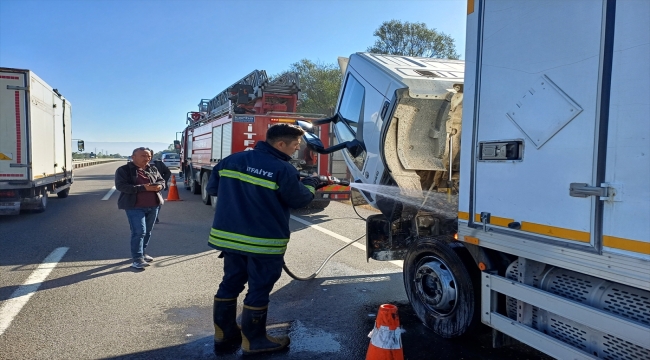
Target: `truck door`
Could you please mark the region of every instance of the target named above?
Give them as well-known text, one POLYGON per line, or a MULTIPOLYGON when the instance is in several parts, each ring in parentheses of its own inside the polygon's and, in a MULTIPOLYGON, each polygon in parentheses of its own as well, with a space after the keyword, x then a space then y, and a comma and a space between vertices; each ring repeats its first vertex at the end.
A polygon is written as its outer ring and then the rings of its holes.
POLYGON ((27 180, 28 176, 27 133, 26 92, 27 85, 25 73, 5 72, 0 72, 0 181, 15 180, 27 180))
POLYGON ((222 134, 221 155, 221 159, 224 159, 232 153, 232 122, 222 124, 222 134))
MULTIPOLYGON (((53 92, 52 95, 54 123, 53 139, 54 143, 54 160, 53 167, 54 165, 53 174, 60 174, 64 171, 66 160, 66 148, 71 145, 67 144, 66 145, 64 119, 64 101, 55 94, 53 92)), ((65 114, 66 119, 69 114, 65 114)))
POLYGON ((381 119, 379 115, 385 100, 384 96, 373 87, 349 65, 347 75, 337 110, 341 118, 334 126, 338 142, 350 141, 356 139, 364 144, 365 150, 361 155, 354 157, 346 150, 342 151, 345 157, 352 176, 356 179, 363 179, 367 182, 377 182, 377 174, 383 173, 383 166, 379 152, 379 135, 377 129, 381 129, 381 119), (364 127, 370 130, 364 131, 364 127))
POLYGON ((600 243, 600 222, 597 215, 600 197, 587 195, 591 188, 600 186, 595 182, 598 169, 599 130, 601 122, 600 99, 606 85, 603 81, 604 25, 604 6, 602 1, 581 0, 558 2, 556 6, 542 6, 538 3, 515 0, 507 1, 484 0, 482 4, 484 17, 480 55, 478 99, 474 114, 475 149, 470 199, 470 223, 488 223, 497 229, 544 242, 561 243, 583 249, 598 248, 600 243), (509 21, 523 18, 527 21, 509 21))
POLYGON ((30 105, 30 141, 32 146, 31 163, 32 175, 34 180, 42 179, 54 175, 55 165, 55 118, 55 111, 61 111, 61 107, 60 103, 55 109, 54 104, 52 89, 36 76, 31 76, 30 83, 29 97, 30 105))
POLYGON ((618 1, 616 7, 616 19, 612 67, 612 79, 608 127, 605 182, 610 184, 615 194, 612 198, 604 203, 603 244, 605 251, 624 252, 628 254, 650 258, 650 189, 650 87, 650 22, 640 22, 633 19, 650 19, 650 2, 630 2, 618 1))
POLYGON ((219 125, 212 128, 212 140, 211 155, 210 162, 213 163, 219 162, 222 158, 222 145, 221 147, 222 141, 222 127, 223 126, 219 125))

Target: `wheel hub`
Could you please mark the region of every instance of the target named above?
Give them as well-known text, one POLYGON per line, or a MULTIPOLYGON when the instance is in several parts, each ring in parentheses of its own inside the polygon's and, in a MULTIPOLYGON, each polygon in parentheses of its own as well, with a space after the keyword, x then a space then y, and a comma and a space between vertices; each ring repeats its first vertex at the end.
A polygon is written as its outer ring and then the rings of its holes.
POLYGON ((418 262, 414 280, 417 293, 423 303, 432 311, 444 315, 449 313, 454 309, 457 299, 456 282, 451 272, 446 264, 436 257, 428 256, 423 258, 418 262))

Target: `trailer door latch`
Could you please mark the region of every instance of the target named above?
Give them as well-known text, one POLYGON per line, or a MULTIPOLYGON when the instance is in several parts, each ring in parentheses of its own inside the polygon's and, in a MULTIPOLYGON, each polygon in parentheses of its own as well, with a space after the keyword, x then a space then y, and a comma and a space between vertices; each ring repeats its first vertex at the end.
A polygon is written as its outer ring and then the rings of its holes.
POLYGON ((580 197, 585 198, 591 196, 597 196, 601 198, 601 199, 605 198, 605 199, 609 197, 609 187, 605 186, 604 187, 590 186, 586 183, 570 183, 570 196, 575 197, 580 197))
POLYGON ((486 226, 490 223, 491 213, 487 212, 481 212, 480 215, 480 219, 483 225, 483 231, 487 232, 490 229, 486 226))

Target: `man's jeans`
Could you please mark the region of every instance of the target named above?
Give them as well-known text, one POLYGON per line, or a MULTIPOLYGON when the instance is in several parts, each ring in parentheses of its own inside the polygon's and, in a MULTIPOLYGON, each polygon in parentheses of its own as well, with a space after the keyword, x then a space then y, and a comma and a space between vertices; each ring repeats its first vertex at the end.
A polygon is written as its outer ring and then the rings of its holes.
POLYGON ((151 234, 160 206, 155 207, 126 209, 126 214, 130 225, 131 233, 131 252, 133 260, 143 259, 145 249, 148 245, 151 234))
POLYGON ((224 299, 237 298, 244 289, 245 284, 248 283, 248 291, 243 301, 244 305, 255 307, 263 307, 269 305, 269 297, 275 283, 280 278, 284 261, 283 256, 279 256, 259 257, 225 251, 222 251, 219 257, 224 259, 224 275, 215 297, 224 299))

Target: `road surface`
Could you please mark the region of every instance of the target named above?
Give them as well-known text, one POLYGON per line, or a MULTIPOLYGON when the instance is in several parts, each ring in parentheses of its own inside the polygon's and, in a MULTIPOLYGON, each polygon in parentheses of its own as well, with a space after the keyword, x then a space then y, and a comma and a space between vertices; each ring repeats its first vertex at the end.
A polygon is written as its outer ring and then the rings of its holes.
MULTIPOLYGON (((75 170, 75 182, 67 199, 50 196, 45 213, 23 213, 18 216, 0 218, 0 359, 214 359, 213 349, 212 300, 222 274, 222 264, 217 252, 206 246, 213 214, 211 207, 202 204, 199 197, 179 186, 182 201, 165 203, 160 215, 161 223, 155 226, 148 253, 156 258, 154 264, 143 271, 130 268, 129 227, 124 211, 117 210, 118 191, 111 193, 114 171, 124 162, 114 162, 75 170)), ((522 345, 503 349, 491 349, 489 335, 450 342, 436 337, 417 320, 406 299, 399 262, 366 262, 362 239, 334 257, 314 281, 295 281, 284 273, 272 292, 268 323, 272 332, 290 334, 292 342, 289 350, 280 354, 255 356, 256 359, 365 359, 371 329, 379 304, 390 303, 398 305, 402 326, 406 331, 402 336, 405 359, 538 359, 546 357, 522 345)), ((288 267, 299 276, 310 275, 328 255, 347 243, 364 235, 365 225, 349 205, 333 203, 323 211, 294 210, 291 221, 292 237, 285 260, 288 267)), ((243 355, 239 351, 221 358, 238 360, 243 355)), ((373 213, 370 209, 358 209, 362 217, 373 213)))

